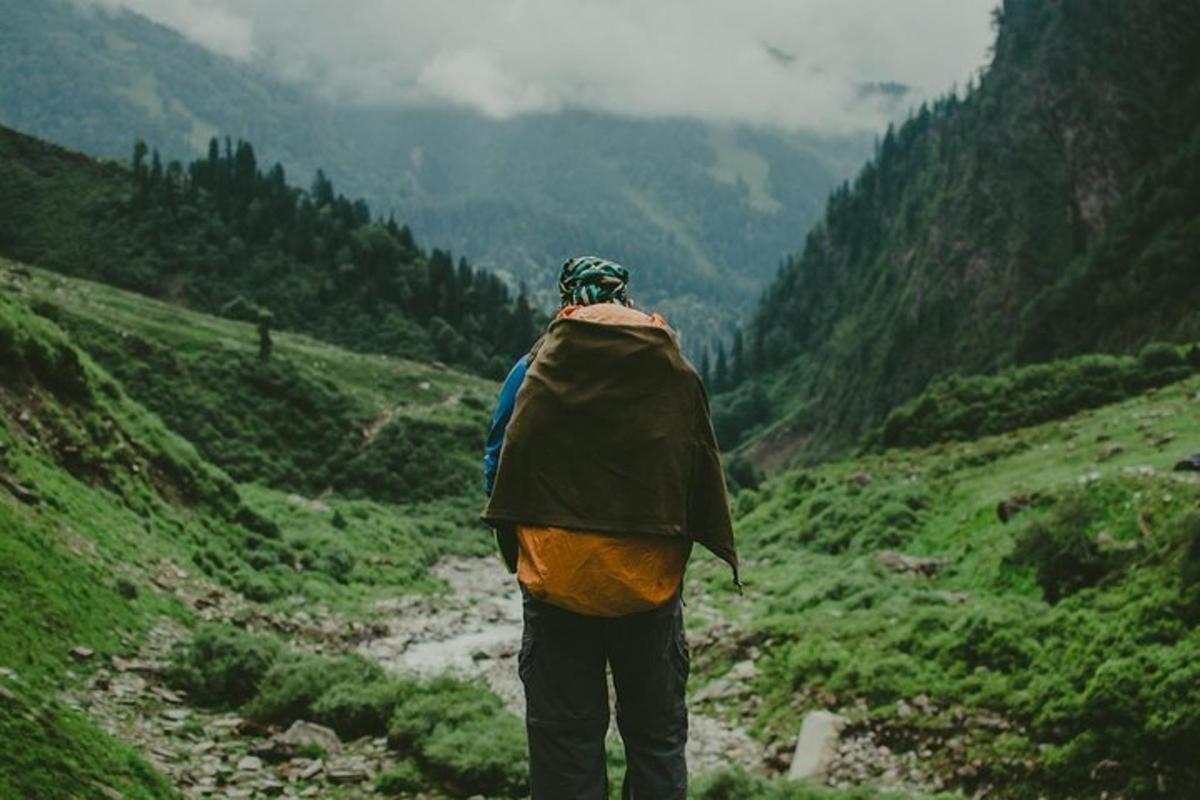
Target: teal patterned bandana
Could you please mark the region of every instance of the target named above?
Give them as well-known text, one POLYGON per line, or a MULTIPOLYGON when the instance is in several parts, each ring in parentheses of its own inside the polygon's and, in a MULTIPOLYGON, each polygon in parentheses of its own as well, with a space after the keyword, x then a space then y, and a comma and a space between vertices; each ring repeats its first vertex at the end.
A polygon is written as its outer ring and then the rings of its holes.
POLYGON ((619 264, 592 256, 582 256, 568 259, 562 266, 559 277, 559 287, 562 305, 589 305, 611 302, 626 306, 631 305, 627 295, 628 270, 619 264))

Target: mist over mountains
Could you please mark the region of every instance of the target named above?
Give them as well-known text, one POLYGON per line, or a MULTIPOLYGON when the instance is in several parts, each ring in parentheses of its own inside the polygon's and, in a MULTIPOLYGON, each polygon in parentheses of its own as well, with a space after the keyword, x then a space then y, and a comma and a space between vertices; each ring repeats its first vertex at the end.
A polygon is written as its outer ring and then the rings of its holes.
POLYGON ((228 135, 253 141, 262 163, 282 162, 292 182, 306 183, 320 167, 350 196, 366 198, 373 212, 410 225, 417 237, 505 276, 513 289, 523 282, 542 303, 551 303, 553 272, 564 257, 582 253, 601 254, 631 266, 637 300, 662 312, 680 328, 692 353, 728 334, 821 211, 829 191, 852 172, 871 149, 872 134, 817 135, 681 119, 639 119, 578 110, 498 119, 446 106, 402 109, 339 105, 197 45, 173 31, 134 14, 58 2, 15 3, 0 38, 0 123, 100 156, 128 159, 134 138, 142 138, 168 158, 189 159, 203 152, 210 137, 228 135))

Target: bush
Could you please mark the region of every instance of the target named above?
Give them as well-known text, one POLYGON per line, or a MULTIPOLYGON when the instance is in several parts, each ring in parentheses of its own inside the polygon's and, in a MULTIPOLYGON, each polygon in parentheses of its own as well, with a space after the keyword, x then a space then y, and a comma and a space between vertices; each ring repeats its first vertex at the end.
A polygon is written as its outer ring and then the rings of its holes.
POLYGON ((1176 347, 1162 343, 1151 343, 1135 358, 1093 354, 1042 364, 1010 368, 993 375, 949 376, 932 382, 921 394, 890 413, 881 425, 864 437, 864 448, 918 447, 946 441, 963 441, 1034 425, 1121 400, 1146 390, 1186 378, 1191 369, 1176 347))
MULTIPOLYGON (((340 687, 357 688, 381 682, 385 674, 380 666, 359 656, 344 656, 333 658, 305 655, 291 656, 276 663, 265 676, 259 693, 245 709, 247 716, 259 722, 286 725, 298 719, 315 720, 317 704, 329 693, 340 687)), ((327 725, 334 719, 327 715, 323 720, 327 725)), ((331 713, 334 706, 327 708, 331 713)), ((343 689, 343 696, 349 690, 343 689)))
POLYGON ((202 705, 227 708, 238 706, 254 697, 263 681, 281 656, 282 647, 278 641, 222 626, 209 625, 199 628, 191 641, 177 646, 173 652, 166 676, 169 684, 188 693, 193 700, 202 705))
POLYGON ((333 729, 344 739, 352 739, 364 736, 382 736, 388 734, 388 725, 394 713, 395 708, 412 689, 411 683, 386 680, 370 680, 364 683, 349 681, 333 685, 312 704, 312 719, 333 729))
POLYGON ((881 794, 876 790, 864 787, 845 790, 838 790, 780 779, 770 780, 750 775, 740 768, 722 769, 693 783, 689 796, 695 800, 884 800, 903 797, 905 795, 881 794))
POLYGON ((465 794, 480 793, 522 796, 528 792, 528 767, 525 735, 522 723, 504 708, 499 698, 481 686, 447 678, 439 678, 422 684, 400 700, 395 709, 389 730, 389 744, 402 752, 412 753, 427 774, 465 794))
POLYGON ((1094 513, 1085 494, 1077 491, 1060 500, 1046 519, 1030 521, 1016 544, 1009 563, 1035 567, 1037 580, 1048 603, 1054 603, 1078 590, 1096 585, 1107 575, 1120 567, 1123 560, 1118 553, 1104 553, 1090 534, 1094 513))
POLYGON ((375 783, 376 792, 386 795, 395 795, 413 793, 417 792, 425 788, 426 782, 419 770, 412 762, 405 761, 397 764, 380 773, 377 777, 375 783))
POLYGON ((1147 372, 1168 369, 1185 366, 1186 362, 1176 346, 1163 342, 1151 342, 1143 347, 1137 357, 1137 363, 1139 368, 1147 372))

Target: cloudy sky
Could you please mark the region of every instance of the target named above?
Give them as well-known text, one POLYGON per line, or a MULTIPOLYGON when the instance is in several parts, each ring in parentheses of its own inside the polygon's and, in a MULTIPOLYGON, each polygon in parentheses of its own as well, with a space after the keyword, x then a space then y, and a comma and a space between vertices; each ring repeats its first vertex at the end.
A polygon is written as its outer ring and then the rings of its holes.
POLYGON ((895 81, 912 87, 917 101, 963 84, 986 63, 992 36, 989 13, 999 0, 339 0, 92 0, 106 7, 127 7, 180 31, 192 40, 238 60, 256 62, 287 79, 309 84, 340 101, 369 104, 450 102, 496 117, 579 108, 641 116, 677 115, 777 125, 829 132, 878 128, 890 112, 864 84, 895 81))

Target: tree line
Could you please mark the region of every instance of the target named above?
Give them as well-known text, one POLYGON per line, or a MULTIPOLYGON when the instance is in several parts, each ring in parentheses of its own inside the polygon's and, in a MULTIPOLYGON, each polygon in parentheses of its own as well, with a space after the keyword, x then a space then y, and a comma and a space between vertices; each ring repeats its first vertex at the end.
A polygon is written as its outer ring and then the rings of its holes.
POLYGON ((374 216, 365 200, 352 200, 337 192, 331 180, 319 169, 307 191, 291 185, 281 164, 261 170, 250 142, 211 139, 206 156, 185 165, 176 160, 164 165, 157 151, 138 141, 132 155, 132 193, 108 209, 108 222, 120 225, 133 252, 111 280, 127 287, 157 295, 168 294, 196 308, 258 322, 268 310, 275 324, 309 333, 350 348, 422 359, 434 358, 497 378, 533 340, 541 323, 523 290, 514 296, 500 278, 440 249, 422 250, 408 226, 374 216))

